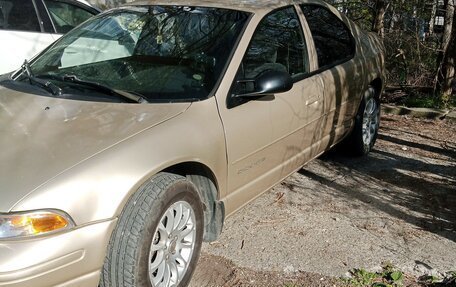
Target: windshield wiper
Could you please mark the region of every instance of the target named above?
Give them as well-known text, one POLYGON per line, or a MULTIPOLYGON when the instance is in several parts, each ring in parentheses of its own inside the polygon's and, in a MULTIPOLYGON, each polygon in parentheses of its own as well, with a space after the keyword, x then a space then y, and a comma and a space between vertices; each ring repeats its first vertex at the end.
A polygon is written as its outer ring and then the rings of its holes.
POLYGON ((139 103, 149 103, 141 94, 111 88, 102 84, 95 82, 88 81, 79 79, 76 75, 65 75, 61 76, 48 74, 46 75, 38 75, 37 78, 49 78, 64 82, 69 82, 94 89, 94 90, 99 91, 104 93, 116 95, 133 101, 139 103))
POLYGON ((59 95, 63 94, 61 88, 49 81, 44 81, 34 76, 31 70, 29 62, 26 59, 21 67, 22 69, 22 74, 26 76, 28 79, 30 84, 38 86, 44 89, 54 95, 59 95))

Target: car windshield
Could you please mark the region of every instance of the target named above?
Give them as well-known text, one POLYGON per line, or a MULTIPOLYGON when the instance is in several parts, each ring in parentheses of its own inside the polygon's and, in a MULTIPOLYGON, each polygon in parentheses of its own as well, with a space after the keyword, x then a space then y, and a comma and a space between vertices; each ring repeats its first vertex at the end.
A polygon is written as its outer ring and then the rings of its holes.
POLYGON ((69 77, 106 86, 112 89, 139 94, 149 101, 193 101, 207 98, 214 88, 226 65, 236 41, 250 15, 245 12, 225 9, 181 6, 134 6, 109 12, 93 18, 65 35, 31 63, 30 70, 38 78, 49 78, 62 88, 73 83, 61 80, 69 77))

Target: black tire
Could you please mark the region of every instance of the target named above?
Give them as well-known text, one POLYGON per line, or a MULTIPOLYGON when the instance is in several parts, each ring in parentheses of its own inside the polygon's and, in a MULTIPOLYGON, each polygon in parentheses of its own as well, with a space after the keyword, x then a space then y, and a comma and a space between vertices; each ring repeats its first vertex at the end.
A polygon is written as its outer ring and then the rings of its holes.
POLYGON ((344 140, 343 145, 344 149, 354 156, 364 156, 368 154, 372 149, 377 139, 380 121, 380 104, 379 100, 376 96, 376 92, 374 88, 370 86, 365 92, 357 113, 355 119, 354 127, 350 135, 344 140), (371 130, 369 140, 366 140, 364 133, 363 123, 366 119, 366 107, 370 103, 375 105, 374 109, 371 115, 367 119, 371 119, 376 122, 374 125, 370 126, 369 130, 371 130))
MULTIPOLYGON (((195 269, 201 249, 204 221, 202 204, 195 186, 184 177, 166 173, 159 173, 142 186, 129 200, 118 219, 118 223, 112 234, 101 276, 100 287, 153 287, 148 271, 150 260, 149 254, 152 242, 160 222, 165 214, 172 206, 183 202, 193 210, 194 214, 196 234, 188 266, 183 274, 178 286, 187 286, 195 269)), ((176 242, 174 242, 174 250, 176 250, 176 242)))

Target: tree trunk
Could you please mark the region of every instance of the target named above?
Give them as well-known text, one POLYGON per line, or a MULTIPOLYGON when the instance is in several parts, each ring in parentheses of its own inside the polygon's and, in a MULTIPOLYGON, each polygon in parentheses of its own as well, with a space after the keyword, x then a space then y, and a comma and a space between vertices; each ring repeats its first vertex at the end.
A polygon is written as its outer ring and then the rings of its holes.
POLYGON ((388 7, 388 5, 387 1, 383 0, 376 0, 376 7, 375 16, 373 20, 372 31, 378 33, 383 40, 384 36, 384 19, 386 11, 388 7))
MULTIPOLYGON (((453 88, 456 84, 455 74, 456 56, 456 17, 454 5, 453 8, 453 16, 452 31, 450 39, 449 44, 446 51, 442 67, 442 75, 443 81, 442 86, 441 95, 443 103, 448 103, 452 97, 453 88)), ((453 1, 453 5, 455 4, 456 1, 453 1)))
POLYGON ((456 43, 455 45, 456 37, 455 38, 456 31, 455 8, 456 0, 447 0, 445 4, 446 12, 445 17, 444 28, 444 32, 442 38, 441 51, 439 57, 440 63, 437 75, 437 89, 441 94, 441 99, 444 103, 448 103, 451 97, 452 91, 452 86, 455 76, 455 65, 456 43))
POLYGON ((431 15, 429 25, 429 35, 433 35, 434 33, 434 28, 436 17, 437 10, 438 6, 438 0, 433 0, 432 7, 431 15))
POLYGON ((396 12, 396 10, 393 5, 391 16, 392 15, 390 22, 389 28, 389 32, 392 33, 396 27, 396 23, 398 22, 399 18, 399 17, 396 12))

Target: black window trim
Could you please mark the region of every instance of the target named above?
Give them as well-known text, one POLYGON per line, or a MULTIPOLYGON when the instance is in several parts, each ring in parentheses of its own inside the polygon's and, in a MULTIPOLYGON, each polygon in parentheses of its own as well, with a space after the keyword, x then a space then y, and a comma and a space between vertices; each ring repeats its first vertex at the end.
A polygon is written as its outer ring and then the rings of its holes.
POLYGON ((34 2, 34 6, 38 15, 38 20, 40 23, 41 32, 44 33, 54 33, 55 29, 52 21, 45 5, 43 0, 33 0, 34 2))
MULTIPOLYGON (((316 70, 311 72, 311 76, 333 68, 340 65, 350 61, 355 57, 358 51, 358 47, 356 38, 354 36, 352 31, 347 25, 344 20, 339 17, 335 14, 329 9, 323 5, 314 3, 308 3, 304 4, 298 4, 299 8, 303 14, 303 15, 307 22, 307 18, 302 10, 301 6, 314 6, 322 8, 326 10, 330 13, 336 17, 337 17, 347 30, 352 40, 352 47, 353 53, 349 56, 347 57, 334 62, 331 64, 323 66, 320 67, 317 60, 318 67, 316 70)), ((312 41, 314 46, 316 50, 314 41, 312 41)), ((313 33, 310 30, 311 34, 313 33)), ((312 34, 312 39, 313 40, 313 36, 312 34)), ((317 57, 318 59, 318 54, 317 57)))
MULTIPOLYGON (((305 32, 303 28, 304 25, 294 4, 283 6, 272 10, 265 15, 263 17, 255 28, 255 30, 250 40, 249 39, 249 44, 236 71, 236 76, 237 76, 242 65, 243 60, 249 50, 251 46, 251 42, 255 35, 258 27, 266 17, 278 11, 286 9, 292 7, 294 10, 298 19, 304 40, 306 44, 306 49, 307 59, 310 65, 310 57, 308 49, 309 42, 306 38, 305 32)), ((231 85, 226 98, 226 105, 227 109, 231 109, 244 104, 251 100, 246 100, 244 102, 237 104, 233 103, 234 96, 233 91, 235 87, 237 78, 235 76, 235 79, 231 85)), ((301 81, 314 75, 313 70, 298 76, 292 76, 293 84, 301 81)))
MULTIPOLYGON (((254 13, 240 10, 235 10, 233 11, 238 11, 243 12, 248 14, 248 17, 245 22, 243 27, 238 36, 228 57, 224 67, 219 77, 219 79, 215 82, 213 90, 209 93, 206 99, 201 100, 205 100, 215 96, 223 80, 224 79, 225 79, 228 68, 231 63, 235 53, 237 50, 242 39, 243 39, 245 32, 251 21, 254 15, 254 13)), ((229 10, 233 10, 234 9, 227 9, 229 10)))
POLYGON ((45 31, 42 19, 40 14, 38 10, 38 7, 35 0, 31 0, 33 6, 35 11, 36 17, 37 15, 37 20, 39 24, 40 30, 41 33, 45 33, 45 31))

